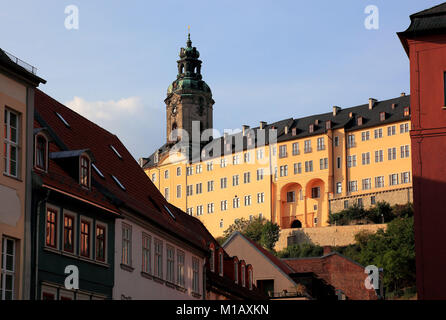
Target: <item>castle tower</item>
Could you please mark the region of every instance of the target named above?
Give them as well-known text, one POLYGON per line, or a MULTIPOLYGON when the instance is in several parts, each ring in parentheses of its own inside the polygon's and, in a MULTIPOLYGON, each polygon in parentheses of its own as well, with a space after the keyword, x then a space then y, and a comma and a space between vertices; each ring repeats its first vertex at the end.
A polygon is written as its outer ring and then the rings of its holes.
POLYGON ((167 98, 165 99, 166 107, 167 142, 174 142, 182 138, 180 133, 178 138, 174 132, 171 136, 172 131, 176 129, 182 129, 188 132, 190 137, 192 137, 192 125, 193 121, 199 121, 200 125, 200 133, 209 128, 213 128, 213 106, 214 102, 210 88, 202 79, 201 70, 202 61, 198 59, 199 53, 196 47, 192 47, 192 43, 189 32, 186 48, 181 48, 179 54, 180 60, 177 61, 178 69, 177 79, 170 85, 167 91, 167 98))

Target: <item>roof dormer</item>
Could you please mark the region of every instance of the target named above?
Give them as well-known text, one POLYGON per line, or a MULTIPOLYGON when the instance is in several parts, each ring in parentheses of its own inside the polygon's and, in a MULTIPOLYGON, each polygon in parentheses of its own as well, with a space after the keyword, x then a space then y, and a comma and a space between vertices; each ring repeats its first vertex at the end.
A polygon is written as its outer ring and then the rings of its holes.
POLYGON ((34 131, 34 167, 39 170, 46 172, 48 171, 49 149, 49 142, 52 140, 46 128, 35 128, 34 131))

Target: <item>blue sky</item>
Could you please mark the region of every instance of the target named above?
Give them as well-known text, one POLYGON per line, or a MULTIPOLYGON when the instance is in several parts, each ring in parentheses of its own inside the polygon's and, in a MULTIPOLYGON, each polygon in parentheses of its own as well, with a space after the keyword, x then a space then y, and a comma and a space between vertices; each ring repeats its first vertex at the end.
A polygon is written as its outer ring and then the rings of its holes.
POLYGON ((409 61, 395 32, 406 30, 410 22, 409 15, 441 3, 433 0, 416 1, 412 0, 276 1, 220 1, 202 0, 176 1, 171 0, 157 1, 64 1, 60 0, 28 1, 21 0, 7 1, 1 0, 0 23, 0 47, 37 67, 40 75, 48 81, 41 89, 61 102, 68 105, 121 138, 135 158, 148 155, 165 142, 165 100, 167 87, 176 77, 176 62, 180 47, 185 45, 187 26, 191 24, 191 37, 203 60, 202 75, 214 93, 214 127, 219 130, 240 128, 244 123, 256 127, 260 121, 272 122, 291 117, 298 117, 331 111, 333 105, 348 107, 367 103, 369 96, 382 100, 396 97, 402 92, 409 93, 409 61), (68 5, 76 5, 79 9, 79 30, 67 30, 63 24, 67 15, 63 12, 68 5), (369 4, 379 8, 379 30, 367 30, 364 25, 367 14, 363 12, 369 4))

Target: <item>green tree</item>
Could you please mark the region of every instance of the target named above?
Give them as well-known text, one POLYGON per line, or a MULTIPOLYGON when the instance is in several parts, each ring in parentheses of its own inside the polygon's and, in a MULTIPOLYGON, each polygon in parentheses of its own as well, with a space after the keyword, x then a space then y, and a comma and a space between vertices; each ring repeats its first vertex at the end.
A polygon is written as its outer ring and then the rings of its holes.
POLYGON ((260 244, 264 247, 270 251, 274 250, 275 243, 278 241, 279 237, 280 229, 279 225, 270 221, 266 221, 263 225, 261 231, 260 244))

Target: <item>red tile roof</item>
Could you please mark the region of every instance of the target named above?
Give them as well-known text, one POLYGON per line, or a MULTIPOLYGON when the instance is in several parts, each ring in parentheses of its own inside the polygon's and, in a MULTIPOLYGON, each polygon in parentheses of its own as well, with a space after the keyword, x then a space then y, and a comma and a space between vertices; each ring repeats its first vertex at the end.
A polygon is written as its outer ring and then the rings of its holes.
POLYGON ((39 173, 44 183, 61 190, 93 202, 108 209, 117 211, 117 207, 130 209, 172 234, 203 249, 207 248, 207 244, 212 237, 201 222, 168 203, 122 143, 118 137, 78 114, 41 91, 37 89, 35 95, 35 127, 46 127, 54 140, 50 145, 50 152, 89 149, 94 157, 96 166, 103 174, 104 178, 100 177, 95 170, 91 170, 93 180, 91 191, 85 190, 53 160, 49 161, 49 174, 39 173), (95 182, 107 190, 118 202, 106 198, 102 193, 98 192, 95 182), (116 177, 126 189, 122 190, 114 180, 111 175, 116 177), (60 114, 70 126, 68 128, 55 113, 60 114), (165 208, 166 205, 173 212, 176 219, 172 218, 165 208), (110 146, 113 146, 123 158, 119 158, 110 146))

